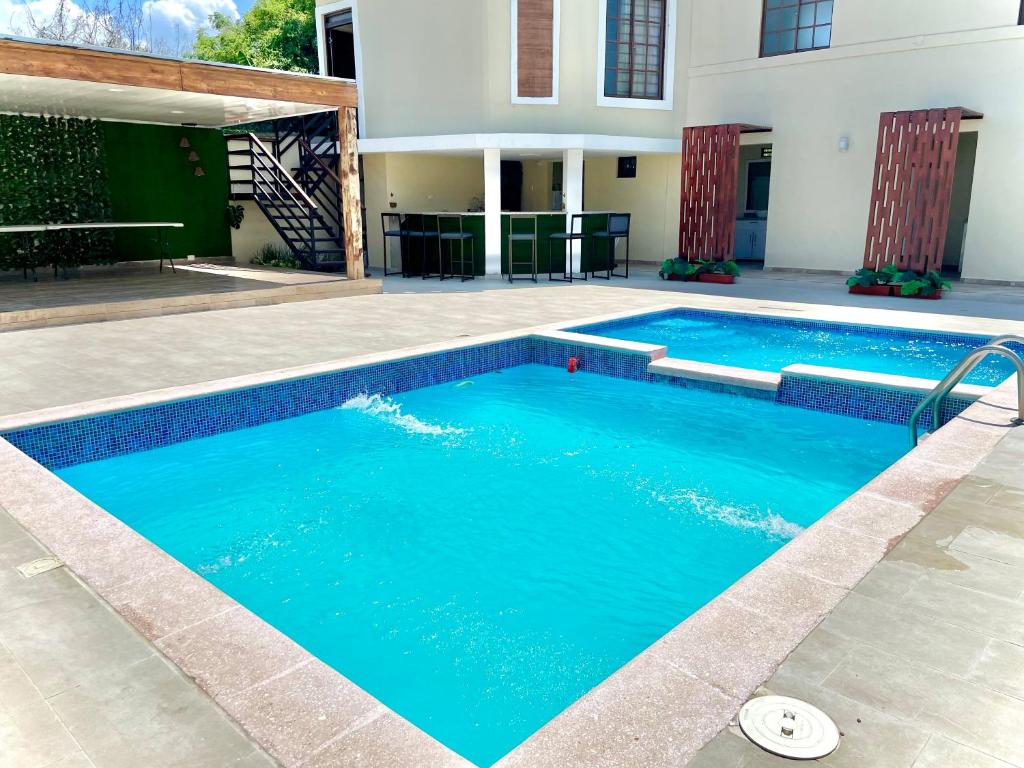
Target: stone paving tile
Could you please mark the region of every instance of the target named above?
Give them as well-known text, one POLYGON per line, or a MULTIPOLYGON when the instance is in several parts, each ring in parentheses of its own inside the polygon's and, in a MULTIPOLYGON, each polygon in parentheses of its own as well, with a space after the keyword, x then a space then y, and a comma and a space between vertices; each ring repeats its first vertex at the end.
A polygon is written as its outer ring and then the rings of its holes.
POLYGON ((384 706, 331 668, 314 659, 299 667, 222 701, 222 706, 237 719, 246 723, 247 729, 270 753, 287 766, 296 765, 340 736, 352 732, 384 714, 386 710, 384 706))
POLYGON ((969 589, 926 575, 908 593, 901 604, 918 609, 923 615, 932 617, 940 622, 947 623, 982 632, 1012 642, 1024 644, 1024 611, 1020 602, 969 589))
POLYGON ((44 768, 58 760, 73 757, 80 753, 79 747, 63 726, 58 718, 44 701, 31 681, 5 649, 0 648, 0 764, 6 768, 44 768))
MULTIPOLYGON (((899 588, 906 587, 898 596, 893 595, 893 599, 903 600, 919 579, 925 575, 935 579, 989 594, 1013 599, 1019 597, 1024 590, 1024 570, 1006 563, 946 547, 930 545, 918 538, 908 538, 894 550, 888 563, 916 576, 912 582, 898 583, 899 588)), ((951 545, 963 535, 963 531, 948 539, 951 545)))
POLYGON ((154 655, 138 663, 91 676, 88 680, 53 697, 48 701, 70 732, 94 762, 107 768, 177 768, 184 765, 193 768, 220 768, 230 764, 230 755, 248 756, 253 750, 249 739, 221 712, 210 706, 203 692, 189 683, 165 659, 154 655))
POLYGON ((299 768, 338 768, 342 766, 357 766, 378 767, 394 766, 404 768, 472 768, 470 763, 435 741, 426 744, 421 733, 412 725, 393 714, 385 712, 368 723, 332 741, 316 754, 301 763, 299 768))
POLYGON ((154 650, 140 640, 122 619, 83 588, 63 597, 32 603, 5 613, 0 624, 0 640, 8 649, 43 695, 47 698, 77 685, 89 677, 142 661, 154 655, 154 650))
POLYGON ((497 763, 495 768, 609 768, 623 766, 683 766, 714 733, 693 727, 695 722, 708 722, 710 712, 725 720, 739 708, 739 700, 725 695, 716 689, 645 654, 636 659, 556 718, 559 727, 539 730, 514 752, 497 763))
POLYGON ((967 677, 972 680, 985 685, 995 690, 1024 700, 1024 647, 1018 644, 991 639, 967 677))
POLYGON ((1011 764, 995 758, 946 738, 939 736, 933 736, 929 741, 913 764, 913 768, 1014 768, 1011 764))
POLYGON ((848 655, 825 681, 823 687, 900 719, 914 722, 923 729, 932 731, 1005 760, 1014 761, 1024 754, 1024 730, 1019 727, 1024 720, 1024 701, 996 693, 981 685, 921 665, 906 657, 915 655, 911 648, 905 656, 897 656, 864 646, 848 655))
POLYGON ((156 645, 215 699, 233 695, 283 673, 306 660, 306 653, 291 640, 270 627, 249 611, 239 606, 219 615, 214 616, 158 641, 156 645))
POLYGON ((853 592, 830 615, 828 625, 829 631, 868 646, 899 655, 912 648, 915 661, 955 674, 966 675, 982 655, 989 641, 988 636, 962 627, 941 623, 933 619, 924 620, 901 605, 893 606, 864 597, 853 592))

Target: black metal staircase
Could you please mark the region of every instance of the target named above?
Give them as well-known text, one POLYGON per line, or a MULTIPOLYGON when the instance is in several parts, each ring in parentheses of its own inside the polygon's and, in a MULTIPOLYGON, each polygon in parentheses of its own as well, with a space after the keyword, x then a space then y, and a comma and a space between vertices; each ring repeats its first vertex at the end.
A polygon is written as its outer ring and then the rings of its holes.
POLYGON ((341 182, 336 172, 338 165, 338 133, 336 113, 328 112, 274 121, 272 137, 267 135, 262 139, 251 133, 229 137, 229 155, 232 199, 252 199, 305 269, 337 272, 345 270, 345 239, 340 197, 341 182))

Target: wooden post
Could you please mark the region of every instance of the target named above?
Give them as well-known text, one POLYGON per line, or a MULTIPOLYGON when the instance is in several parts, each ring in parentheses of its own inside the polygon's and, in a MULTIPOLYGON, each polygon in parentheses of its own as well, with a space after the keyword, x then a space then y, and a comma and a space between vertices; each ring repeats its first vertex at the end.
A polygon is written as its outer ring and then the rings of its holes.
POLYGON ((357 122, 356 109, 351 107, 340 108, 338 118, 340 149, 338 177, 341 181, 340 190, 345 233, 346 276, 350 280, 364 279, 363 227, 357 142, 357 122))

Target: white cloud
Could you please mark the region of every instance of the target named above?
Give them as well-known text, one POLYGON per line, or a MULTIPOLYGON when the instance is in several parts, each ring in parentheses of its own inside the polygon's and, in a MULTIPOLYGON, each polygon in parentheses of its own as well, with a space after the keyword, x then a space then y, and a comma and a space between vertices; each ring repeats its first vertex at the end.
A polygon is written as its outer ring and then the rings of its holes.
MULTIPOLYGON (((180 53, 190 45, 198 28, 206 25, 210 15, 218 11, 236 20, 240 15, 235 0, 135 0, 141 3, 143 22, 142 35, 149 42, 145 46, 161 51, 169 49, 173 53, 180 53)), ((33 29, 29 19, 34 19, 36 23, 46 24, 58 9, 59 0, 0 0, 0 32, 33 37, 33 29)), ((91 13, 100 4, 93 0, 64 0, 64 11, 71 18, 88 19, 103 18, 91 13)))

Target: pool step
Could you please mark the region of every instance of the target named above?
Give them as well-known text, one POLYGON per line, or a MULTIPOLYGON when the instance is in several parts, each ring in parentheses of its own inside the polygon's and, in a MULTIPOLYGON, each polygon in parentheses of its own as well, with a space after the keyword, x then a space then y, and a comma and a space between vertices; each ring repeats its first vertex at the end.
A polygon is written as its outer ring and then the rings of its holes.
POLYGON ((648 364, 647 371, 651 374, 699 381, 714 382, 735 387, 774 392, 778 390, 781 383, 781 375, 776 373, 695 361, 665 357, 648 364))

